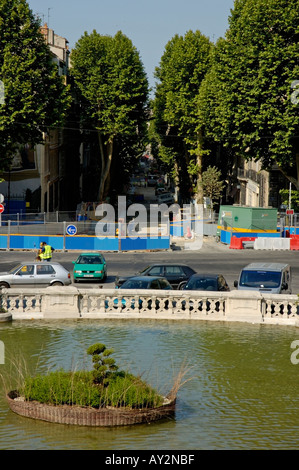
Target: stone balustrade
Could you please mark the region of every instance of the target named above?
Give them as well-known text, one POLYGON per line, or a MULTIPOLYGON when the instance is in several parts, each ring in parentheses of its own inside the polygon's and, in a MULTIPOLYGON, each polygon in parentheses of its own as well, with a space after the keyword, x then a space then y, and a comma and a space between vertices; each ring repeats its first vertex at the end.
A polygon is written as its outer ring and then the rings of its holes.
POLYGON ((65 287, 55 287, 23 289, 19 288, 2 289, 1 293, 2 305, 11 315, 13 320, 24 319, 48 319, 87 318, 91 319, 102 318, 143 318, 191 320, 243 321, 253 323, 262 323, 292 325, 299 326, 299 307, 297 295, 275 295, 256 292, 235 290, 230 292, 181 291, 141 290, 135 291, 125 289, 79 288, 69 286, 65 287))

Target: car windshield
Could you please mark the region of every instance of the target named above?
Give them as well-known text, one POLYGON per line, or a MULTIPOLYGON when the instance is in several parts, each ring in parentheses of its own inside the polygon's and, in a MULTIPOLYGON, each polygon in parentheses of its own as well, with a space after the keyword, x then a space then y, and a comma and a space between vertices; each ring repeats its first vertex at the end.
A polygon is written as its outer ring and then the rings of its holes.
POLYGON ((276 288, 280 286, 281 276, 280 272, 269 271, 249 270, 248 271, 244 270, 241 275, 240 282, 240 286, 253 287, 264 288, 262 287, 269 288, 276 288))
POLYGON ((196 278, 192 279, 189 279, 189 280, 185 287, 186 290, 205 290, 216 291, 217 289, 217 283, 215 278, 196 278))
POLYGON ((13 274, 19 270, 22 266, 22 264, 20 264, 14 267, 10 270, 8 272, 11 274, 13 274))
POLYGON ((89 256, 83 255, 85 256, 81 256, 77 259, 76 264, 103 264, 103 259, 99 256, 89 256))
POLYGON ((139 271, 140 274, 145 272, 146 271, 151 267, 149 266, 145 267, 143 270, 139 271))
POLYGON ((127 280, 121 287, 121 288, 126 289, 146 289, 148 286, 149 282, 145 280, 127 280))

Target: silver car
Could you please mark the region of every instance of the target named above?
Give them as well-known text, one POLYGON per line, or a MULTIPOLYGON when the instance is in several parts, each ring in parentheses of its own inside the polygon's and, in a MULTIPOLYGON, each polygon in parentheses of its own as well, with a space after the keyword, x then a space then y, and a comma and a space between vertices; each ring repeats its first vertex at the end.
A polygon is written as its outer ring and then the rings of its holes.
POLYGON ((238 288, 238 290, 250 290, 262 292, 270 292, 274 294, 278 294, 282 293, 291 294, 291 269, 290 265, 282 263, 264 263, 251 263, 242 269, 239 280, 234 282, 234 286, 238 288))
POLYGON ((71 284, 71 278, 70 274, 63 266, 56 262, 25 262, 19 264, 7 272, 0 272, 0 287, 10 288, 11 287, 19 287, 28 286, 32 287, 37 286, 50 286, 67 285, 71 284))

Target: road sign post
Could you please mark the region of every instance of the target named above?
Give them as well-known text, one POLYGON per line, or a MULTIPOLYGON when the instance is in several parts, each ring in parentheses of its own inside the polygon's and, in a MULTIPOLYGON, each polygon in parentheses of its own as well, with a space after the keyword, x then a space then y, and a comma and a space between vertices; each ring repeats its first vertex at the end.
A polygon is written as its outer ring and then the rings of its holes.
POLYGON ((77 227, 74 225, 68 225, 66 229, 66 233, 71 236, 72 236, 76 235, 77 231, 77 227))

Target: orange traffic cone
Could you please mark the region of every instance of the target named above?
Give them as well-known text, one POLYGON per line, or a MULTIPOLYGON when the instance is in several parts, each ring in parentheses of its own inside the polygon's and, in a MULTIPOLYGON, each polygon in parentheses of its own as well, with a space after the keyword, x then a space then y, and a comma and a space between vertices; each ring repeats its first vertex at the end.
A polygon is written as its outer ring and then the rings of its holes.
POLYGON ((192 234, 189 226, 187 227, 186 238, 190 238, 191 239, 192 238, 192 234))

